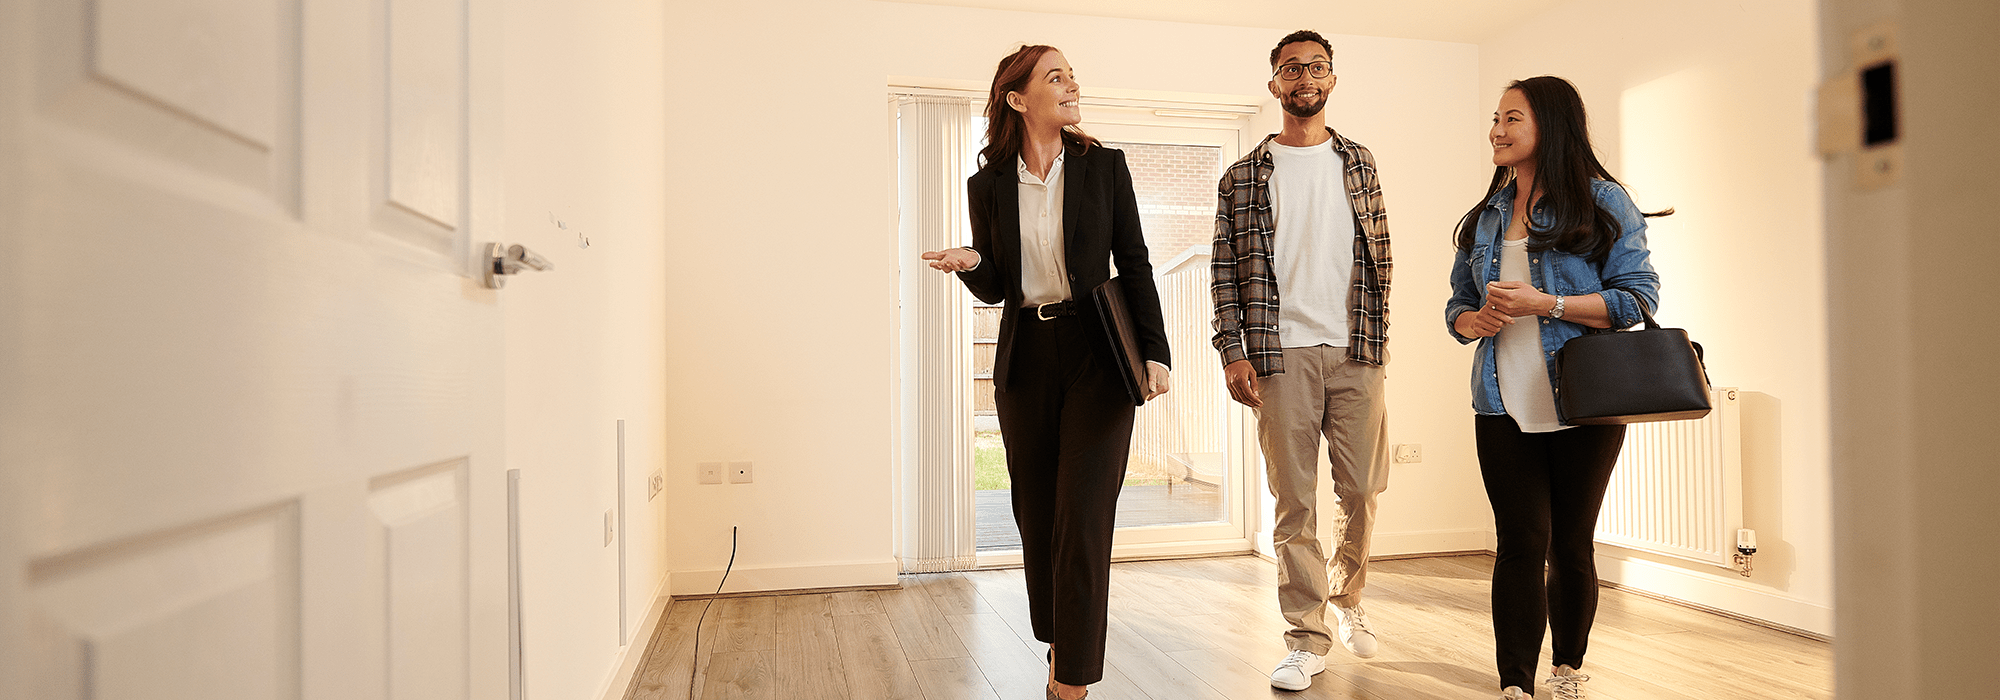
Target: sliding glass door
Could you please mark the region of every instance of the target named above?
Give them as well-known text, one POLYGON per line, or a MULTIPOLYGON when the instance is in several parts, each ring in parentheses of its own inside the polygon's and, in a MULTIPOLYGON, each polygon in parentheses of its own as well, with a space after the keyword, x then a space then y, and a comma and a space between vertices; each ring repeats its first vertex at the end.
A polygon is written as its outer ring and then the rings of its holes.
MULTIPOLYGON (((1209 258, 1214 223, 1217 181, 1223 168, 1240 154, 1245 120, 1238 113, 1214 112, 1207 118, 1164 118, 1145 110, 1098 107, 1085 111, 1096 119, 1082 125, 1087 132, 1127 154, 1174 358, 1173 390, 1138 409, 1127 470, 1119 502, 1114 557, 1131 558, 1250 550, 1250 517, 1258 503, 1246 475, 1258 465, 1249 411, 1229 400, 1212 344, 1209 258)), ((979 564, 1001 565, 1017 561, 1019 542, 1013 522, 999 427, 991 415, 991 349, 1000 309, 975 305, 967 310, 974 318, 974 455, 979 564)), ((974 134, 983 133, 983 122, 975 120, 974 134)))

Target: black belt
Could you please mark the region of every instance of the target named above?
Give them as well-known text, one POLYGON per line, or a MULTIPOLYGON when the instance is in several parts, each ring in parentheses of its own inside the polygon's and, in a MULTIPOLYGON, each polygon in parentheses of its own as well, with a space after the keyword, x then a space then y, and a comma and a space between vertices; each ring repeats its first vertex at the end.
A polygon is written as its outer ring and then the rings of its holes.
POLYGON ((1079 310, 1077 305, 1072 299, 1033 306, 1023 307, 1023 311, 1033 313, 1035 318, 1039 320, 1052 320, 1057 317, 1078 315, 1079 310))

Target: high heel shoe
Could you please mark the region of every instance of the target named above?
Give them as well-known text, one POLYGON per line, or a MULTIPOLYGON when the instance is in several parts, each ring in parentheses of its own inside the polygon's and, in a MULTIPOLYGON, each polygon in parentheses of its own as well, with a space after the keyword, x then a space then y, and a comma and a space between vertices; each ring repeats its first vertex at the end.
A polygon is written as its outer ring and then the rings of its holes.
MULTIPOLYGON (((1062 700, 1057 693, 1055 686, 1052 682, 1045 690, 1047 700, 1062 700)), ((1076 700, 1083 700, 1088 697, 1088 691, 1086 688, 1082 695, 1079 695, 1076 700)))
MULTIPOLYGON (((1047 657, 1050 669, 1050 678, 1045 688, 1046 700, 1062 700, 1057 693, 1055 681, 1053 679, 1053 650, 1051 646, 1048 652, 1047 657)), ((1088 697, 1088 691, 1086 688, 1084 693, 1075 700, 1082 700, 1088 697)))
MULTIPOLYGON (((1055 686, 1051 683, 1045 690, 1047 700, 1062 700, 1057 693, 1055 686)), ((1088 697, 1088 691, 1086 688, 1082 694, 1077 696, 1076 700, 1083 700, 1088 697)))

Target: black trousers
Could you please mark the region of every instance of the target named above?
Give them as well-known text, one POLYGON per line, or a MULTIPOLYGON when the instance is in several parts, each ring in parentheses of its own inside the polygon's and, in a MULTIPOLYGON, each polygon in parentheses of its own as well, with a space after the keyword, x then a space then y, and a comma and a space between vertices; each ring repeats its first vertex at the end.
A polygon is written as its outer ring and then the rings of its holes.
POLYGON ((1523 433, 1511 416, 1475 416, 1477 451, 1485 487, 1495 515, 1498 549, 1490 593, 1500 687, 1517 686, 1533 692, 1545 624, 1551 633, 1552 664, 1581 669, 1598 602, 1599 584, 1594 562, 1593 531, 1625 433, 1625 426, 1579 426, 1551 433, 1523 433))
POLYGON ((1110 556, 1117 501, 1128 459, 1134 409, 1120 379, 1094 349, 1101 332, 1094 320, 1070 315, 1043 322, 1025 314, 1015 329, 1008 386, 994 394, 1011 478, 1013 512, 1021 537, 1032 626, 1036 639, 1053 644, 1055 680, 1074 686, 1098 682, 1103 676, 1110 556))

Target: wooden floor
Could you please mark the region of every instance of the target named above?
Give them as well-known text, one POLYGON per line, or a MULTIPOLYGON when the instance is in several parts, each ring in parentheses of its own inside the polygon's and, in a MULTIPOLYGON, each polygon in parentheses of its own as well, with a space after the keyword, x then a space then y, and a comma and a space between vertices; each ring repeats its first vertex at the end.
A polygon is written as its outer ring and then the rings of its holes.
MULTIPOLYGON (((1287 697, 1371 700, 1486 699, 1497 697, 1487 602, 1491 556, 1477 555, 1374 562, 1364 599, 1383 649, 1375 659, 1357 660, 1336 646, 1311 690, 1294 693, 1272 690, 1265 675, 1285 653, 1282 619, 1274 608, 1275 566, 1255 557, 1126 563, 1114 566, 1106 675, 1089 693, 1094 700, 1201 700, 1287 697)), ((695 650, 693 631, 704 601, 678 601, 670 607, 626 696, 637 700, 688 699, 692 664, 695 696, 707 700, 1040 699, 1047 674, 1042 645, 1032 641, 1020 571, 1014 569, 903 577, 902 589, 721 599, 714 602, 695 650)), ((1831 652, 1827 644, 1608 588, 1603 593, 1586 669, 1595 678, 1586 686, 1593 700, 1694 700, 1831 698, 1831 652)))

